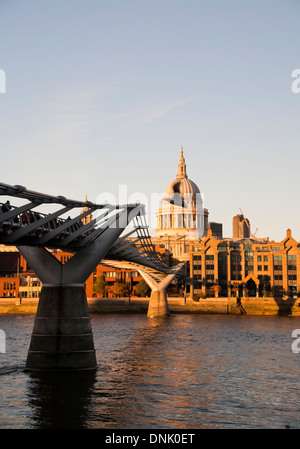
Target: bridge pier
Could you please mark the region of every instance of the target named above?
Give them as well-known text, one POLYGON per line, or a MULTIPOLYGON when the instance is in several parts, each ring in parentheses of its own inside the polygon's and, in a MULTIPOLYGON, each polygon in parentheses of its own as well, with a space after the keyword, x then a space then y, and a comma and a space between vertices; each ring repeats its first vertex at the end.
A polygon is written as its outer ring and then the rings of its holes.
POLYGON ((92 332, 84 284, 80 285, 60 286, 43 285, 36 315, 29 349, 26 364, 27 370, 77 370, 96 369, 97 365, 92 332))
MULTIPOLYGON (((66 263, 62 264, 56 257, 43 247, 17 246, 20 252, 30 265, 42 283, 42 287, 26 364, 27 370, 94 370, 97 366, 95 351, 85 289, 85 282, 125 228, 119 225, 120 213, 111 227, 106 227, 101 234, 93 242, 77 251, 66 263)), ((127 214, 126 208, 122 214, 127 214)))
MULTIPOLYGON (((173 273, 166 276, 162 281, 158 282, 151 276, 149 272, 148 273, 141 269, 138 270, 151 289, 151 294, 147 314, 148 318, 162 317, 166 317, 170 315, 167 299, 167 294, 166 290, 168 286, 176 275, 176 272, 173 273)), ((181 269, 181 265, 179 269, 181 269)))
POLYGON ((149 318, 160 317, 165 317, 170 315, 167 299, 167 294, 165 289, 161 290, 152 290, 148 307, 147 315, 149 318))

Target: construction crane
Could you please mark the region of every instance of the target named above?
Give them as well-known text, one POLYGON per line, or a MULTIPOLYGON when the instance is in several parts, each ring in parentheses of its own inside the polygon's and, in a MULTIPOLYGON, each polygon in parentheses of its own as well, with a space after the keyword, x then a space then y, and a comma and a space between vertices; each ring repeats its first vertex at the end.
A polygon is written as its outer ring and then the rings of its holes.
POLYGON ((255 239, 257 239, 256 236, 256 234, 258 230, 258 229, 257 227, 254 233, 251 233, 251 231, 250 226, 248 221, 245 217, 240 207, 239 209, 242 215, 243 219, 243 220, 247 226, 249 230, 250 236, 255 239))

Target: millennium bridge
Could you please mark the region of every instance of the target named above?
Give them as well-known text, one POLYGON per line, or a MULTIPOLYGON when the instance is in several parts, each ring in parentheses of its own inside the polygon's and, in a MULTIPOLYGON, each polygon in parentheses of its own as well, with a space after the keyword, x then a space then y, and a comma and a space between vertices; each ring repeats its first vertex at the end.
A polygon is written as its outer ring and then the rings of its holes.
POLYGON ((120 205, 98 204, 88 201, 84 202, 28 190, 23 186, 0 183, 0 194, 4 200, 0 204, 0 244, 15 246, 30 265, 42 283, 42 287, 30 342, 26 364, 27 370, 95 370, 97 365, 92 331, 85 289, 85 282, 100 262, 111 266, 136 269, 150 286, 151 292, 147 314, 149 318, 158 317, 165 317, 169 315, 166 288, 182 269, 184 264, 171 267, 166 265, 161 254, 156 251, 150 237, 145 217, 145 207, 141 204, 128 204, 120 205), (74 254, 66 263, 62 264, 53 254, 57 248, 74 254), (84 217, 94 216, 88 223, 84 223, 84 217))

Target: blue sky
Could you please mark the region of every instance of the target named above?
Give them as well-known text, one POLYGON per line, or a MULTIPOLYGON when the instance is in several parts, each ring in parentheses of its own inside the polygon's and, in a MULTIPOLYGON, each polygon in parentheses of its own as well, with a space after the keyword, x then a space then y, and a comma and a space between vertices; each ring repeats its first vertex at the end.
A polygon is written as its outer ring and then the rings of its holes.
MULTIPOLYGON (((11 184, 21 184, 30 189, 77 199, 97 200, 106 191, 118 200, 120 185, 126 185, 129 200, 159 195, 176 175, 181 146, 184 147, 188 176, 200 187, 211 221, 223 222, 224 237, 232 237, 232 218, 241 208, 259 237, 282 240, 288 227, 292 229, 294 238, 300 240, 299 182, 300 118, 300 95, 292 92, 292 71, 300 67, 299 45, 300 39, 300 4, 298 0, 87 0, 48 0, 0 0, 0 68, 6 72, 6 94, 0 94, 0 121, 1 181, 11 184)), ((153 216, 147 219, 153 224, 153 216)))

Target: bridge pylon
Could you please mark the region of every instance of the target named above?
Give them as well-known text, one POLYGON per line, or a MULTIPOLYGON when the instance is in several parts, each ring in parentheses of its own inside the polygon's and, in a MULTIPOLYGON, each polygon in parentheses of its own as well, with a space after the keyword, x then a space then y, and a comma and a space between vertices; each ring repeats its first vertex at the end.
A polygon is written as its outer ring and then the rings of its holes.
POLYGON ((76 252, 64 265, 44 247, 18 246, 18 249, 30 265, 42 283, 42 287, 25 368, 31 370, 93 370, 97 369, 97 364, 92 331, 85 289, 85 282, 95 268, 125 228, 117 225, 108 228, 92 243, 76 252))

